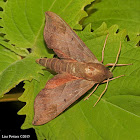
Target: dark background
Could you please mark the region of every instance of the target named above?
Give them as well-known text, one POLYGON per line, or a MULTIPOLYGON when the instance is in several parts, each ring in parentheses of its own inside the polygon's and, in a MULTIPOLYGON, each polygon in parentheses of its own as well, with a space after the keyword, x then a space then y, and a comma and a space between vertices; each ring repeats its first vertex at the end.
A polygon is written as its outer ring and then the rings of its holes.
MULTIPOLYGON (((18 135, 16 136, 25 135, 30 135, 30 138, 26 138, 26 139, 33 140, 37 140, 36 133, 35 135, 35 130, 31 128, 29 129, 23 130, 22 131, 21 126, 24 122, 26 116, 24 115, 17 115, 17 113, 20 109, 24 107, 26 103, 22 102, 21 102, 17 100, 17 101, 4 102, 0 102, 0 140, 2 137, 2 135, 18 135)), ((20 93, 22 94, 24 90, 23 87, 23 85, 25 84, 21 83, 18 85, 8 93, 6 94, 15 94, 20 93)), ((23 139, 25 140, 25 138, 20 138, 23 139)), ((5 139, 4 137, 3 139, 5 139)))
MULTIPOLYGON (((21 130, 21 128, 20 128, 22 124, 23 124, 25 119, 25 115, 17 115, 17 112, 26 104, 18 101, 14 102, 1 102, 0 105, 0 113, 1 111, 0 116, 0 140, 2 137, 2 135, 30 135, 30 138, 27 139, 31 139, 35 140, 37 139, 36 136, 34 129, 31 129, 21 130)), ((25 139, 24 137, 23 139, 25 139)))

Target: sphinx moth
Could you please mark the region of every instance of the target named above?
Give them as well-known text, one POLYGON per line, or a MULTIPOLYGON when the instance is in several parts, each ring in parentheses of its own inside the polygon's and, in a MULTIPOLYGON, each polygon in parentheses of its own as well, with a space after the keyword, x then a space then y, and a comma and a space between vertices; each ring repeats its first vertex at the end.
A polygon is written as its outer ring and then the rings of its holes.
POLYGON ((35 125, 41 125, 48 122, 56 117, 61 113, 68 107, 84 94, 96 84, 98 84, 107 79, 111 78, 113 75, 111 71, 100 62, 99 62, 95 56, 90 50, 69 26, 66 22, 59 17, 59 16, 52 12, 45 12, 46 22, 44 32, 44 38, 48 48, 53 50, 60 59, 56 58, 42 58, 37 60, 37 63, 50 69, 54 71, 58 74, 48 81, 45 86, 40 92, 35 99, 34 105, 34 109, 35 113, 33 123, 35 125))

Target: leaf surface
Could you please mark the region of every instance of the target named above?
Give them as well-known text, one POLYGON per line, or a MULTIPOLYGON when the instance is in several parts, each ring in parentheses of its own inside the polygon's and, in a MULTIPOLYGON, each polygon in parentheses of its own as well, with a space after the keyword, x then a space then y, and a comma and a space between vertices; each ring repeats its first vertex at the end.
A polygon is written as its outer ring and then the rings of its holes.
MULTIPOLYGON (((7 92, 14 87, 19 83, 24 80, 32 80, 34 78, 35 80, 38 74, 39 73, 43 73, 40 67, 35 61, 37 58, 38 57, 29 56, 23 59, 19 60, 18 60, 13 63, 11 63, 7 68, 5 64, 4 64, 5 68, 0 74, 0 96, 4 96, 2 95, 7 92)), ((1 62, 5 63, 3 61, 1 62)))
POLYGON ((0 73, 2 73, 2 71, 6 69, 8 66, 16 61, 22 59, 14 53, 13 53, 5 48, 1 45, 0 46, 0 73))
POLYGON ((102 22, 106 22, 109 27, 115 24, 119 25, 119 29, 126 29, 129 31, 128 34, 130 38, 130 40, 134 39, 135 40, 140 33, 140 12, 139 4, 140 6, 140 1, 138 0, 130 1, 132 0, 104 0, 100 1, 96 0, 87 10, 89 14, 89 16, 85 19, 84 24, 85 25, 92 23, 92 28, 93 30, 97 28, 102 22))
POLYGON ((38 55, 40 55, 44 57, 49 57, 48 50, 45 45, 43 37, 43 33, 45 22, 45 13, 46 11, 50 11, 54 12, 60 16, 72 27, 78 25, 79 20, 85 16, 87 16, 86 12, 83 9, 83 7, 93 1, 94 0, 86 0, 88 1, 82 0, 83 1, 78 0, 74 1, 75 0, 69 0, 65 1, 61 0, 32 0, 28 1, 24 0, 16 1, 18 0, 11 0, 13 1, 8 1, 4 3, 1 2, 1 6, 4 10, 1 15, 2 20, 1 18, 0 25, 4 28, 0 28, 0 31, 5 34, 5 38, 6 38, 11 41, 9 42, 12 44, 16 45, 17 47, 24 48, 31 48, 32 51, 38 55))

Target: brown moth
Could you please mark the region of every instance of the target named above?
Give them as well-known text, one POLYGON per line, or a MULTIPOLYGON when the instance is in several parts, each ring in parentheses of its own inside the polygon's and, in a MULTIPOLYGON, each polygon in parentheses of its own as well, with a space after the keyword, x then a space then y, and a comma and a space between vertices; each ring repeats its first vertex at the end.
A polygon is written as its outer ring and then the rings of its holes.
POLYGON ((84 43, 69 26, 66 22, 59 17, 59 16, 52 12, 46 12, 45 14, 46 18, 46 22, 44 30, 44 38, 48 48, 52 49, 57 55, 60 59, 54 58, 47 58, 37 59, 37 63, 50 69, 58 73, 54 78, 50 79, 46 84, 45 88, 40 91, 35 100, 34 105, 34 109, 35 113, 33 123, 35 125, 41 125, 46 123, 50 121, 56 117, 79 98, 95 85, 100 83, 107 79, 111 78, 113 76, 112 72, 101 63, 97 59, 87 46, 84 43))

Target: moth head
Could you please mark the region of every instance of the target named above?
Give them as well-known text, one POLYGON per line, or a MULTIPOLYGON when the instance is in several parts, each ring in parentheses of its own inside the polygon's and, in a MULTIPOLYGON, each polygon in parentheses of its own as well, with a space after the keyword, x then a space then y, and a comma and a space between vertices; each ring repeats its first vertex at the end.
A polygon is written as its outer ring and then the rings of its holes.
POLYGON ((110 70, 103 65, 98 63, 87 63, 87 66, 85 68, 85 76, 87 80, 92 80, 98 83, 99 83, 105 80, 106 79, 111 78, 113 75, 111 71, 110 73, 110 70))

